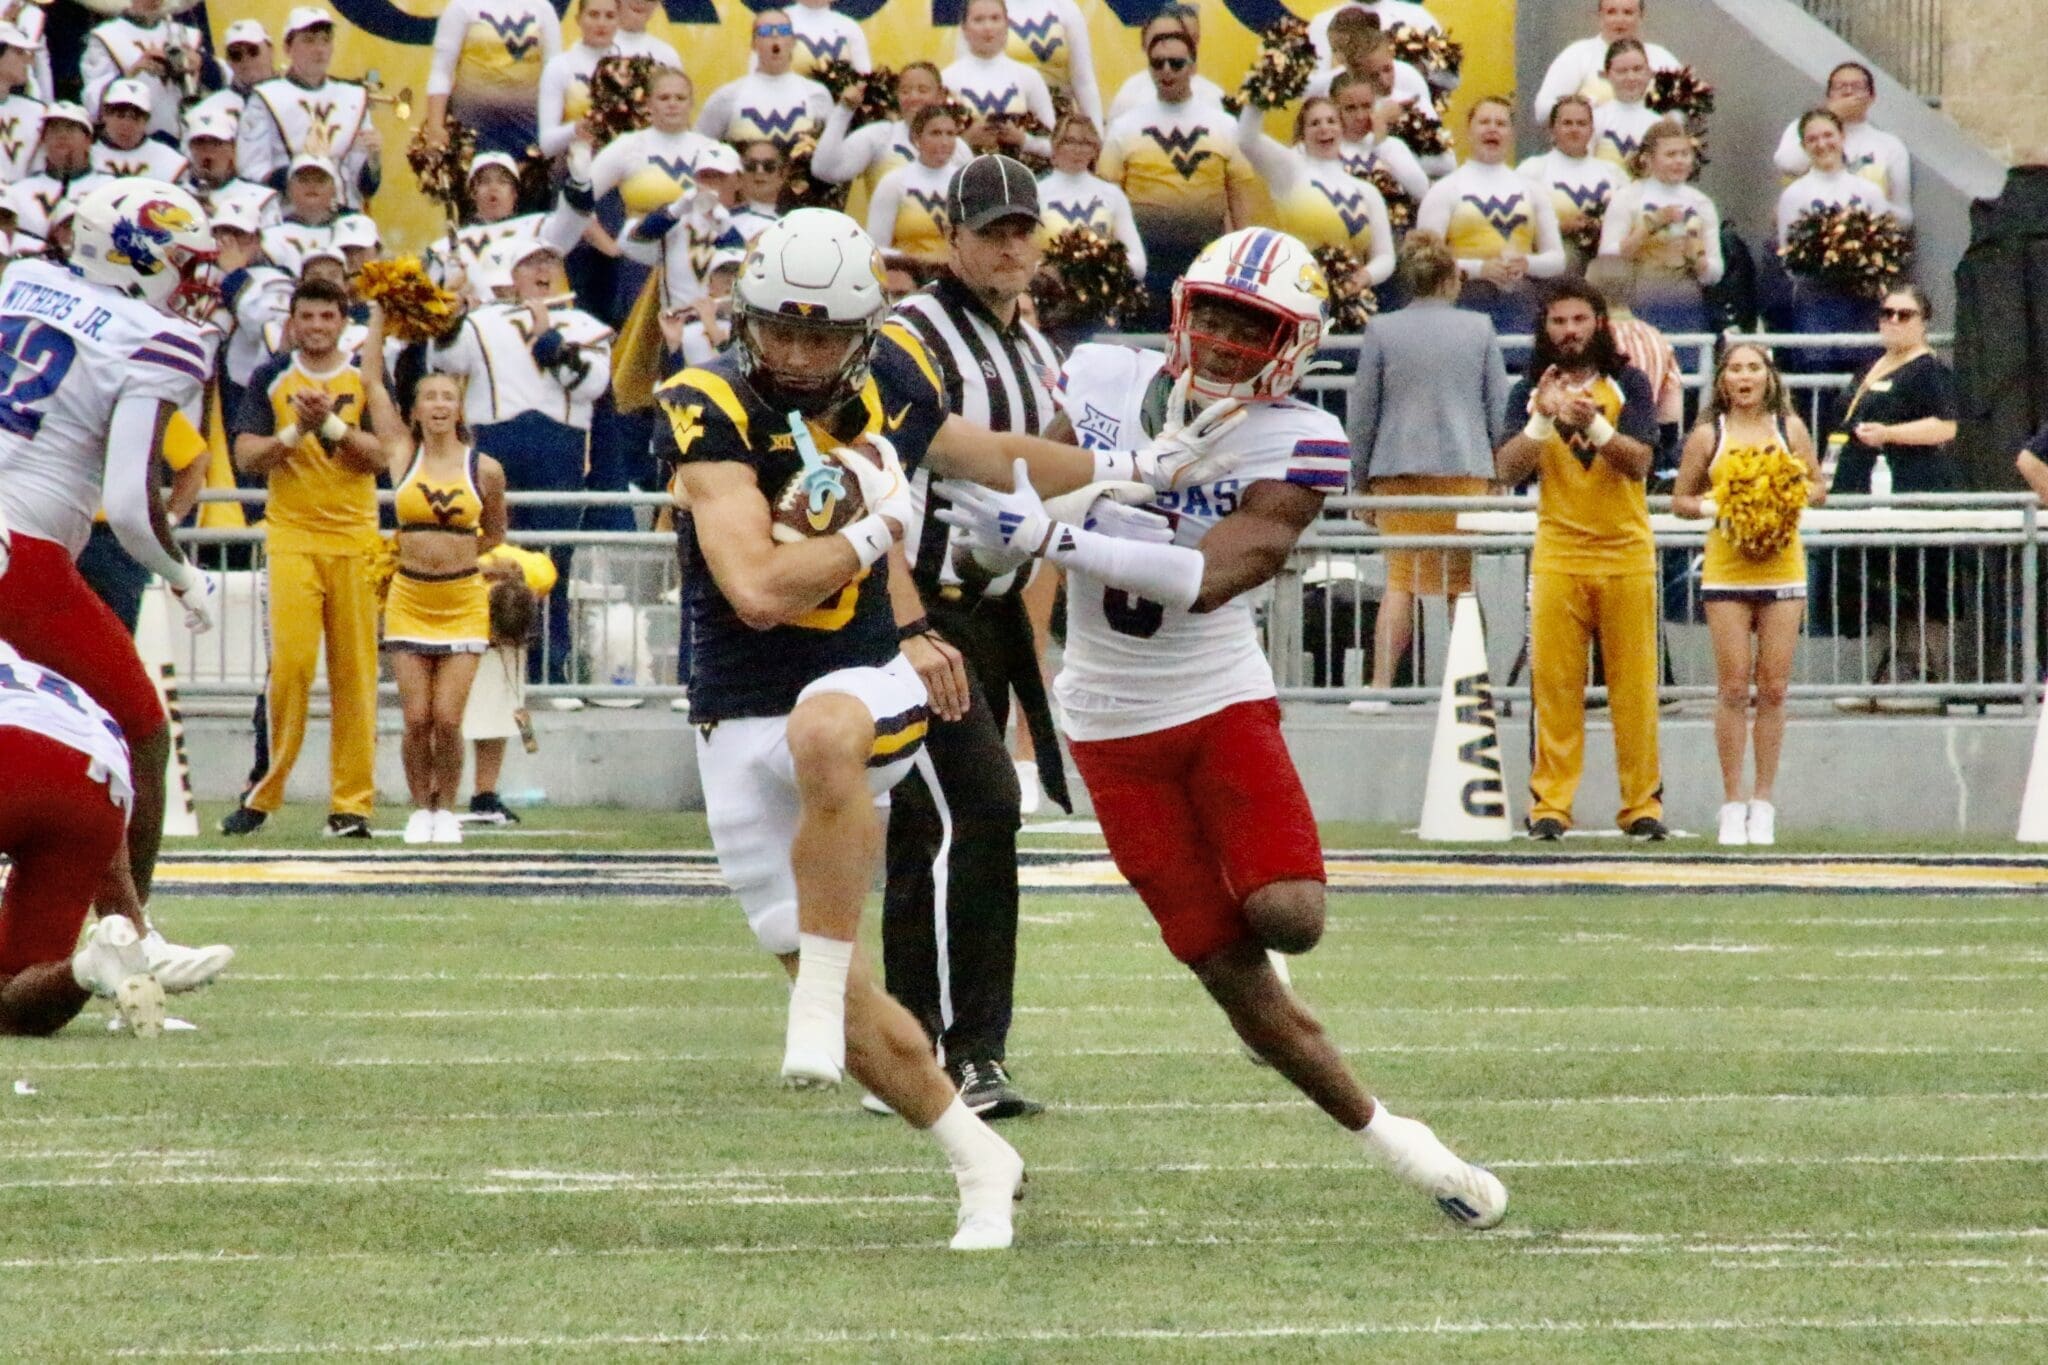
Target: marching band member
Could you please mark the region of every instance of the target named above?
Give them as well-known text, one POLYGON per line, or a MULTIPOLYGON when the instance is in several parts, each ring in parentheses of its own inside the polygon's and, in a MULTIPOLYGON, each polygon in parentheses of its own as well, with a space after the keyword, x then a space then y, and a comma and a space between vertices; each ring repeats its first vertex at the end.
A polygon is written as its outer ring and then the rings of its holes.
POLYGON ((218 88, 222 83, 220 68, 204 53, 202 35, 197 28, 166 18, 167 0, 129 0, 126 13, 93 27, 82 54, 83 103, 89 112, 104 118, 103 99, 115 81, 135 81, 143 88, 143 111, 149 115, 147 132, 178 136, 181 131, 181 111, 189 96, 202 88, 218 88))
POLYGON ((152 122, 151 94, 140 80, 122 79, 107 85, 100 104, 100 139, 92 145, 92 169, 112 177, 142 177, 175 183, 185 175, 186 161, 182 153, 149 135, 152 122))
POLYGON ((318 6, 300 6, 290 11, 282 34, 289 66, 285 75, 260 83, 248 98, 239 125, 237 159, 242 176, 280 187, 294 158, 306 155, 325 157, 338 168, 342 203, 357 209, 376 193, 381 180, 381 137, 371 121, 367 90, 359 83, 331 78, 335 19, 331 12, 318 6))

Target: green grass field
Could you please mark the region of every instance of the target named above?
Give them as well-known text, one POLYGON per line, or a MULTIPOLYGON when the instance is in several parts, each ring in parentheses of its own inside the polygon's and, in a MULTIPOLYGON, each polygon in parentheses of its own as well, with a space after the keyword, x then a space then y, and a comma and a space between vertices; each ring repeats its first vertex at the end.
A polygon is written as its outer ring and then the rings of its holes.
POLYGON ((833 1098, 776 1089, 784 991, 725 899, 299 896, 163 899, 159 914, 178 938, 240 945, 230 977, 173 1005, 202 1027, 149 1045, 105 1034, 99 1007, 53 1042, 1 1044, 0 1117, 0 1355, 26 1360, 246 1357, 477 1359, 1124 1360, 2041 1359, 2048 1351, 2048 937, 2037 901, 2000 897, 1344 896, 1296 981, 1380 1095, 1502 1174, 1514 1203, 1501 1231, 1466 1235, 1366 1164, 1355 1143, 1236 1051, 1219 1015, 1158 944, 1135 897, 1098 894, 1027 899, 1012 1063, 1054 1109, 1006 1129, 1033 1167, 1015 1252, 978 1258, 951 1254, 952 1183, 928 1141, 833 1098))

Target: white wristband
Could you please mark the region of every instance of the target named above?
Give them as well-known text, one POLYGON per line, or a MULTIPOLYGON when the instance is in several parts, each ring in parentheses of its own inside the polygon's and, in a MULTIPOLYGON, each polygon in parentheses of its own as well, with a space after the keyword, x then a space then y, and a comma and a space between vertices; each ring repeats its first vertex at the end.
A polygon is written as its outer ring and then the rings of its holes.
POLYGON ((839 534, 846 538, 855 550, 862 568, 870 568, 887 554, 895 539, 895 535, 887 519, 880 514, 871 514, 842 529, 839 534))
POLYGON ((1547 442, 1556 438, 1557 431, 1553 417, 1540 413, 1532 413, 1523 430, 1523 435, 1532 441, 1547 442))
POLYGON ((1617 430, 1604 414, 1596 416, 1587 426, 1587 437, 1595 448, 1603 448, 1617 436, 1617 430))
POLYGON ((289 449, 295 449, 300 443, 302 434, 297 424, 293 423, 277 431, 275 437, 279 443, 289 449))
POLYGON ((181 596, 205 584, 205 574, 189 561, 179 563, 176 575, 166 575, 173 594, 181 596))
POLYGON ((320 437, 331 445, 337 444, 345 438, 349 429, 348 424, 335 413, 330 413, 323 422, 319 430, 320 437))
POLYGON ((1127 450, 1100 450, 1093 452, 1094 468, 1090 483, 1115 482, 1137 482, 1135 453, 1127 450))

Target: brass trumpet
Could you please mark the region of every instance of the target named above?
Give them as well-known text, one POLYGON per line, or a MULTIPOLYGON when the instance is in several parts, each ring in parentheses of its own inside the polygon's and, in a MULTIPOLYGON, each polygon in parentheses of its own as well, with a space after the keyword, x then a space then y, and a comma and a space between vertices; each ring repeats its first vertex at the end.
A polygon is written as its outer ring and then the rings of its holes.
POLYGON ((409 122, 413 113, 413 93, 410 87, 401 88, 395 95, 384 92, 380 73, 375 68, 366 73, 360 82, 367 92, 366 98, 371 105, 381 104, 390 106, 394 117, 400 122, 409 122))

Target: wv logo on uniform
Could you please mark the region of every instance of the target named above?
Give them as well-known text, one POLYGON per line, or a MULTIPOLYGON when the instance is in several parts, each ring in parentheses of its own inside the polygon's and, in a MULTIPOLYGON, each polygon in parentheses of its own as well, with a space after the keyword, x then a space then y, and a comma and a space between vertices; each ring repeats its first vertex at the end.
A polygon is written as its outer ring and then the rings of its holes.
POLYGON ((1215 153, 1208 150, 1196 150, 1207 134, 1203 128, 1165 130, 1148 126, 1144 131, 1166 156, 1182 179, 1190 179, 1205 161, 1215 153))
POLYGON ((1480 214, 1503 239, 1511 236, 1516 230, 1529 224, 1530 220, 1524 197, 1518 194, 1500 197, 1468 195, 1464 201, 1480 214))
POLYGON ((1042 65, 1050 62, 1064 45, 1065 41, 1059 19, 1053 15, 1047 15, 1039 19, 1011 19, 1012 32, 1031 53, 1036 62, 1042 65))
POLYGON ((533 31, 535 22, 532 15, 515 17, 485 16, 483 20, 497 35, 509 55, 515 62, 522 61, 536 50, 539 44, 539 35, 533 31))

